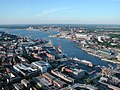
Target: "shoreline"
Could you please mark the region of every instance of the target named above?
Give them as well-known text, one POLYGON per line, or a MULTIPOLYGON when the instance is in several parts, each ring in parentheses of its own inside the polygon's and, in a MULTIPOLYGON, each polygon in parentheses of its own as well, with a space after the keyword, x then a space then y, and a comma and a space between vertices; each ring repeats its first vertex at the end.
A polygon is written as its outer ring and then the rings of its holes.
MULTIPOLYGON (((102 58, 102 56, 94 54, 96 53, 91 53, 93 52, 89 49, 82 48, 81 46, 76 44, 76 47, 80 48, 84 51, 90 55, 97 57, 101 60, 104 61, 110 62, 116 64, 120 64, 120 61, 111 60, 104 58, 102 58)), ((66 40, 71 40, 73 43, 73 40, 69 39, 66 40)), ((57 37, 55 38, 59 38, 61 37, 57 37)), ((66 39, 65 37, 64 39, 66 39)))
POLYGON ((114 61, 106 59, 102 59, 100 60, 111 62, 115 64, 120 64, 120 62, 118 61, 116 61, 112 60, 114 61))
POLYGON ((88 51, 85 49, 81 47, 77 47, 80 48, 89 54, 99 58, 101 59, 99 60, 106 61, 116 64, 120 64, 120 61, 111 60, 104 58, 102 59, 101 57, 103 56, 100 56, 88 51))

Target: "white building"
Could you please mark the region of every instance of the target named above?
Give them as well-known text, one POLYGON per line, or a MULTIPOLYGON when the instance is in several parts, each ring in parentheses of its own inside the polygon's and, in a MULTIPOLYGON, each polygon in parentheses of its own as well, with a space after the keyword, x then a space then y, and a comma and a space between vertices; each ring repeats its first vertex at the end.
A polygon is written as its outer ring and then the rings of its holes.
POLYGON ((37 67, 41 70, 42 73, 47 72, 48 68, 52 67, 50 65, 50 64, 43 61, 36 61, 38 62, 34 62, 31 64, 37 67))
POLYGON ((117 58, 119 61, 120 59, 120 53, 118 53, 117 58))
POLYGON ((20 70, 29 71, 33 72, 31 71, 37 71, 37 69, 36 68, 32 68, 31 65, 27 64, 17 64, 12 67, 18 72, 20 72, 20 70))
POLYGON ((87 34, 83 34, 77 33, 75 34, 76 38, 88 39, 88 38, 87 34))
POLYGON ((100 36, 98 36, 98 40, 99 42, 103 42, 102 39, 102 37, 100 36))

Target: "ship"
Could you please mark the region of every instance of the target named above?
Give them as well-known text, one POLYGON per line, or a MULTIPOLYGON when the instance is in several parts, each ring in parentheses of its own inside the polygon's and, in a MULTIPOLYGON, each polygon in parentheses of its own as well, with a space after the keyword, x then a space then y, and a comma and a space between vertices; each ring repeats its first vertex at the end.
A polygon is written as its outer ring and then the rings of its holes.
POLYGON ((93 63, 89 61, 85 60, 81 60, 81 62, 91 67, 93 67, 93 63))

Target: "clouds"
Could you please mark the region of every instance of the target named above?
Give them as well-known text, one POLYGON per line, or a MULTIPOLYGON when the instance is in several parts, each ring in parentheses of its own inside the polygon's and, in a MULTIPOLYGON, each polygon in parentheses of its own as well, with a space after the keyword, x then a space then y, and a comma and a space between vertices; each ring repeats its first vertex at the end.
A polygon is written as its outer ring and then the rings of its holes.
POLYGON ((35 14, 35 16, 40 17, 45 17, 56 14, 56 13, 63 12, 70 9, 70 8, 65 7, 63 8, 54 8, 46 10, 40 12, 35 14))
POLYGON ((17 13, 19 14, 23 13, 27 13, 30 12, 30 9, 26 8, 22 8, 24 9, 20 9, 17 13))
POLYGON ((98 22, 98 23, 103 21, 103 24, 106 20, 106 24, 107 23, 111 22, 109 20, 113 21, 113 23, 120 23, 120 14, 119 10, 120 6, 120 0, 11 0, 9 3, 8 0, 0 0, 0 12, 1 12, 0 16, 0 20, 1 24, 3 22, 10 23, 10 21, 15 23, 23 22, 28 23, 52 23, 50 22, 57 23, 76 23, 74 22, 79 23, 86 22, 86 23, 94 21, 95 23, 98 22), (94 20, 98 20, 96 21, 94 20))

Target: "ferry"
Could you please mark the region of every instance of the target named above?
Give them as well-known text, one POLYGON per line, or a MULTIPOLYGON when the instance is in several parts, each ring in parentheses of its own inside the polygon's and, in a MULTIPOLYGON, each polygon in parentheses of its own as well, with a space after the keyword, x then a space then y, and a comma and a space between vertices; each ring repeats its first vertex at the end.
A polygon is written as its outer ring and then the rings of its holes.
POLYGON ((91 67, 93 67, 93 63, 89 61, 85 60, 81 60, 82 63, 86 64, 91 67))
POLYGON ((73 60, 78 61, 79 61, 81 60, 77 58, 75 57, 74 56, 73 60))
POLYGON ((80 62, 89 66, 92 67, 94 66, 92 62, 85 60, 81 60, 75 57, 74 59, 73 57, 73 60, 80 62))

